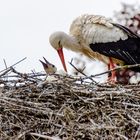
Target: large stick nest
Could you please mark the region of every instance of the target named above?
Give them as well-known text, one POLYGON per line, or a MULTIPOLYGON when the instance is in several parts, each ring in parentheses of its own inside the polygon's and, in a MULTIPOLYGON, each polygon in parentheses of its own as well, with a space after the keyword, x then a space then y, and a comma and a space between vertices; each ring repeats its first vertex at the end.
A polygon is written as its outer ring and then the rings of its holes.
POLYGON ((96 139, 140 139, 140 85, 122 85, 96 84, 92 82, 85 82, 90 79, 73 78, 68 76, 64 76, 56 75, 57 80, 50 82, 43 82, 40 74, 23 74, 16 72, 12 67, 11 71, 15 73, 15 79, 10 80, 5 78, 1 78, 1 84, 5 84, 0 90, 0 139, 5 140, 11 139, 16 140, 20 139, 23 140, 33 139, 31 140, 46 139, 53 140, 62 139, 66 140, 89 139, 89 140, 96 139), (38 83, 42 82, 42 84, 38 83))

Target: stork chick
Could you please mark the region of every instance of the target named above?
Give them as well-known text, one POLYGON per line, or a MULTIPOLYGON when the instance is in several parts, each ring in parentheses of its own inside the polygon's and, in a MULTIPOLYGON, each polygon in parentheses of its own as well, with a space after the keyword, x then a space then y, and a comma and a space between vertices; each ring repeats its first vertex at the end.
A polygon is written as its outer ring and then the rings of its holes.
MULTIPOLYGON (((72 51, 81 53, 92 59, 97 59, 107 64, 109 69, 112 69, 118 65, 128 65, 139 64, 140 62, 140 37, 131 31, 127 28, 119 24, 115 23, 114 23, 110 20, 102 16, 96 15, 90 15, 86 14, 78 17, 73 21, 70 27, 70 35, 67 34, 63 32, 56 32, 51 35, 49 39, 50 43, 55 50, 57 50, 58 53, 65 71, 67 71, 63 51, 63 47, 72 50, 72 51)), ((115 83, 115 72, 113 71, 111 75, 111 81, 115 83)), ((130 68, 136 72, 140 72, 140 67, 130 68)))
POLYGON ((52 64, 45 59, 45 57, 42 58, 46 61, 44 62, 40 60, 39 60, 43 66, 44 69, 47 75, 45 82, 41 84, 45 84, 47 82, 57 81, 58 79, 56 75, 54 74, 57 74, 66 76, 68 74, 64 71, 62 70, 57 70, 56 66, 52 64))
POLYGON ((42 58, 46 61, 44 62, 40 60, 39 61, 41 62, 46 73, 47 74, 52 74, 56 73, 57 69, 56 66, 48 62, 45 57, 42 58))

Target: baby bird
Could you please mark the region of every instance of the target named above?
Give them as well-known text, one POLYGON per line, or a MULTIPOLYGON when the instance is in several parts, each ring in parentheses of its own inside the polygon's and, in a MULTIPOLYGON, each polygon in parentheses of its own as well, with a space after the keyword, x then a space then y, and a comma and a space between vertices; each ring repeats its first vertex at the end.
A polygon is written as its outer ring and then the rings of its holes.
POLYGON ((68 74, 62 70, 57 70, 56 66, 47 61, 45 57, 43 57, 43 58, 45 62, 44 62, 41 60, 39 60, 43 66, 44 69, 46 73, 46 78, 44 82, 40 84, 41 86, 45 84, 47 83, 45 82, 55 82, 55 81, 59 82, 59 77, 58 79, 59 76, 57 75, 61 75, 65 76, 68 74))
POLYGON ((47 75, 56 73, 57 71, 57 70, 56 66, 48 62, 44 56, 43 58, 45 62, 44 62, 40 60, 39 60, 42 64, 45 71, 47 75))

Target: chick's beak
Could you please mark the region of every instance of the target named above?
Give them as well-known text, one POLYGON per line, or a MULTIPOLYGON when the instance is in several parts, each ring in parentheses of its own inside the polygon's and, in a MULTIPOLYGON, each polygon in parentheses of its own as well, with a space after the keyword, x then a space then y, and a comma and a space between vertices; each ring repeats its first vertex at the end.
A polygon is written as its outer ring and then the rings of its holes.
POLYGON ((57 51, 62 63, 64 69, 67 73, 67 70, 64 57, 63 50, 62 48, 59 48, 57 51))
POLYGON ((43 61, 39 60, 42 64, 44 68, 45 71, 48 67, 48 63, 44 63, 43 61))

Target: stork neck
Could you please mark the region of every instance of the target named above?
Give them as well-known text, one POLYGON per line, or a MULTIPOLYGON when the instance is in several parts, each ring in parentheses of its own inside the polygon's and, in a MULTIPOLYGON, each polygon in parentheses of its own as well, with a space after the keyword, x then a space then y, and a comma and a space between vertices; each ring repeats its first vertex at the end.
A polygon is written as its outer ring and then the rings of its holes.
POLYGON ((62 39, 62 43, 64 44, 62 44, 64 48, 69 49, 75 52, 80 52, 81 48, 75 37, 71 36, 70 36, 66 34, 64 38, 62 39))

